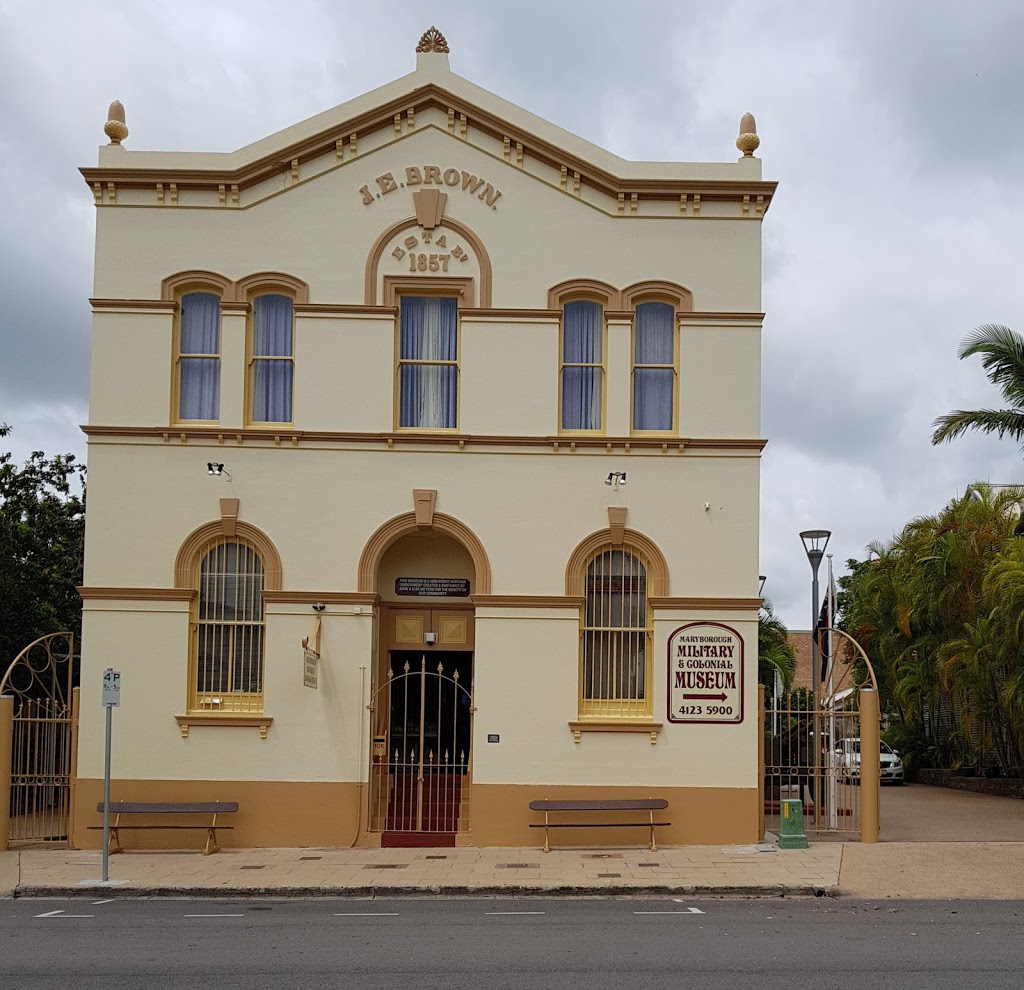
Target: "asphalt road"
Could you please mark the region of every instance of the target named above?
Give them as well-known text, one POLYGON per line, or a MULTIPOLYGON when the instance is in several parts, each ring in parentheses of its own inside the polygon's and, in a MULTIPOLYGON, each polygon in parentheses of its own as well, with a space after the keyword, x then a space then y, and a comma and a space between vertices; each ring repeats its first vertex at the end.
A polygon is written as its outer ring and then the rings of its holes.
POLYGON ((33 900, 0 901, 0 988, 97 990, 195 988, 378 988, 396 990, 539 988, 617 990, 636 986, 699 987, 703 990, 823 990, 864 987, 880 990, 1019 988, 1024 967, 1024 902, 857 902, 838 900, 542 900, 538 899, 237 901, 233 900, 33 900))

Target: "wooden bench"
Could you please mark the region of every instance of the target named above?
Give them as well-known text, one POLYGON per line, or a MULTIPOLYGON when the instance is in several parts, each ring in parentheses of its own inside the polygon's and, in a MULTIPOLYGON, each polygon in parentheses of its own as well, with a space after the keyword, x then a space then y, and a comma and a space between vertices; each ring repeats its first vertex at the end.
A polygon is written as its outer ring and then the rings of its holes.
POLYGON ((545 828, 544 852, 550 852, 549 829, 553 828, 642 827, 650 829, 650 849, 656 852, 655 829, 672 823, 654 821, 654 811, 667 809, 669 803, 664 799, 617 799, 613 800, 536 800, 529 803, 530 810, 544 813, 544 823, 531 823, 530 828, 545 828), (605 822, 551 822, 550 815, 554 813, 622 812, 629 811, 648 811, 648 820, 640 820, 605 822))
MULTIPOLYGON (((110 802, 110 811, 113 818, 110 824, 110 853, 124 852, 119 840, 119 832, 129 830, 205 830, 208 838, 202 855, 209 855, 220 850, 216 840, 216 830, 231 830, 233 826, 217 824, 217 814, 238 812, 238 802, 179 802, 175 803, 161 802, 122 802, 110 802), (207 823, 197 824, 163 823, 159 824, 126 824, 121 821, 122 815, 171 815, 212 816, 207 823)), ((105 805, 100 801, 96 808, 102 815, 105 805)), ((89 829, 102 829, 103 825, 91 825, 89 829)))

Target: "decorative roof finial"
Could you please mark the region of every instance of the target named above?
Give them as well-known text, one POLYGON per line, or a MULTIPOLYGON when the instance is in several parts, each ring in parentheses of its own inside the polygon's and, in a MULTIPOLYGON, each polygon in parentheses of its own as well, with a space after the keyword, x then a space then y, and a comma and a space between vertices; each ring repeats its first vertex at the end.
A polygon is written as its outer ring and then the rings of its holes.
POLYGON ((753 157, 753 152, 759 147, 760 139, 756 132, 756 124, 754 116, 748 112, 742 116, 739 128, 739 135, 736 141, 736 147, 743 153, 744 157, 753 157))
POLYGON ((444 36, 440 33, 436 27, 432 25, 421 37, 416 49, 416 54, 431 53, 448 54, 450 50, 444 36))
POLYGON ((122 141, 128 137, 129 132, 125 122, 125 115, 123 105, 116 100, 110 104, 108 111, 108 119, 104 127, 104 132, 110 139, 110 144, 120 145, 122 141))

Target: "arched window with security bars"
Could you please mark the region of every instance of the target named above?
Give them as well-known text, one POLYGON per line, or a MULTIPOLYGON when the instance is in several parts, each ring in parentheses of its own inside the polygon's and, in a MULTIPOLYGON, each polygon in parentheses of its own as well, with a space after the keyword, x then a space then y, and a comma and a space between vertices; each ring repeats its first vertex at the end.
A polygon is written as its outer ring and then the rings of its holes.
POLYGON ((263 712, 264 645, 265 639, 263 600, 264 563, 256 547, 245 539, 221 539, 210 540, 197 556, 196 577, 197 595, 193 603, 189 697, 189 710, 195 712, 263 712))
POLYGON ((648 562, 640 549, 627 543, 617 547, 606 546, 594 553, 587 566, 584 589, 584 603, 581 616, 581 647, 579 717, 650 717, 652 710, 652 617, 647 588, 648 562))

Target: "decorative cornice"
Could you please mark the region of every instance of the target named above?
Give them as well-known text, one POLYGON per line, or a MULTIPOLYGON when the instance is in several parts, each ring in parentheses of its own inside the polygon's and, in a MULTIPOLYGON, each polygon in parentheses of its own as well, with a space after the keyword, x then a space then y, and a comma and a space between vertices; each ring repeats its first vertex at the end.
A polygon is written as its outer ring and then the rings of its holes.
POLYGON ((167 588, 145 587, 141 588, 121 587, 83 586, 76 589, 81 599, 85 600, 134 601, 190 601, 198 594, 194 589, 182 588, 167 588))
POLYGON ((166 442, 184 443, 191 440, 238 444, 250 441, 280 445, 297 445, 301 442, 381 445, 388 448, 429 446, 480 447, 523 447, 550 448, 553 452, 605 448, 607 452, 649 449, 661 449, 663 453, 681 454, 686 450, 740 450, 761 451, 769 441, 765 439, 743 438, 692 438, 668 436, 563 436, 481 435, 450 433, 407 433, 399 432, 369 433, 321 431, 271 430, 263 428, 172 426, 115 426, 86 424, 79 427, 88 437, 161 438, 166 442))
POLYGON ((507 595, 474 595, 471 599, 475 607, 492 608, 579 608, 584 604, 584 598, 580 596, 507 595))
POLYGON ((317 303, 303 303, 292 306, 295 316, 320 317, 349 316, 364 317, 368 316, 394 318, 398 315, 398 307, 388 306, 373 306, 349 304, 317 303))
POLYGON ((177 306, 177 302, 165 300, 140 299, 89 298, 89 302, 94 312, 105 310, 121 310, 132 311, 143 310, 168 314, 173 314, 177 306))
POLYGON ((265 590, 263 594, 264 603, 285 604, 297 604, 310 605, 322 603, 328 605, 360 605, 375 606, 380 604, 379 595, 363 592, 315 591, 281 590, 265 590))
MULTIPOLYGON (((461 317, 475 321, 493 320, 497 321, 557 323, 563 313, 560 308, 460 307, 461 317)), ((306 303, 294 303, 293 310, 296 316, 319 317, 347 316, 396 318, 398 311, 397 307, 389 306, 341 303, 306 303)), ((90 305, 95 310, 147 310, 163 313, 173 313, 177 305, 173 300, 148 299, 89 298, 90 305)), ((676 314, 677 320, 688 324, 739 323, 751 323, 758 327, 764 322, 765 314, 752 312, 693 312, 681 311, 676 314)), ((608 319, 628 321, 634 316, 631 310, 608 310, 605 314, 608 319)))
POLYGON ((690 597, 650 597, 649 602, 653 608, 660 609, 713 610, 736 610, 757 612, 763 602, 761 598, 690 597))
POLYGON ((88 185, 113 183, 120 188, 156 188, 157 183, 176 183, 177 190, 203 188, 215 191, 222 185, 246 189, 290 171, 294 163, 303 164, 335 151, 339 139, 359 138, 381 129, 393 130, 395 115, 436 109, 447 115, 450 109, 472 121, 474 128, 502 143, 506 137, 528 149, 531 157, 559 172, 562 167, 583 176, 587 185, 616 201, 619 193, 641 195, 645 198, 679 202, 681 196, 700 195, 703 200, 742 201, 745 195, 754 200, 761 196, 763 207, 758 219, 766 212, 778 183, 746 178, 715 180, 668 178, 642 178, 615 174, 456 95, 434 82, 405 94, 297 142, 286 145, 265 156, 232 169, 125 167, 86 167, 79 170, 88 185))
POLYGON ((515 322, 524 321, 540 321, 557 324, 563 312, 559 309, 496 308, 479 308, 459 311, 463 320, 481 321, 488 320, 505 320, 515 322))

